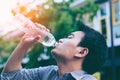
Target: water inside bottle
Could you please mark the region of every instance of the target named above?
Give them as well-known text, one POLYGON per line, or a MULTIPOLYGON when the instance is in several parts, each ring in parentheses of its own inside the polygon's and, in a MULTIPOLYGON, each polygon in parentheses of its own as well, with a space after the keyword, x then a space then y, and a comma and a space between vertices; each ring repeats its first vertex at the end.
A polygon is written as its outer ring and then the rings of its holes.
POLYGON ((43 44, 43 45, 48 47, 53 46, 55 45, 56 41, 54 37, 51 33, 47 33, 47 34, 43 41, 40 42, 43 44))

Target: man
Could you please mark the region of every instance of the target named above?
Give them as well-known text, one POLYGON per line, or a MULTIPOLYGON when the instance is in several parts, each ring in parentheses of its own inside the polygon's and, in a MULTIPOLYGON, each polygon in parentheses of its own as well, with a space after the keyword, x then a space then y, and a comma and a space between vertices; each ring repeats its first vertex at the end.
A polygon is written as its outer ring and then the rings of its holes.
POLYGON ((24 36, 19 44, 13 52, 9 59, 8 60, 4 68, 1 76, 1 80, 97 80, 90 74, 92 74, 97 71, 98 71, 105 61, 106 56, 107 52, 107 47, 106 42, 102 35, 96 31, 88 27, 84 26, 80 26, 80 31, 76 31, 71 33, 67 38, 60 39, 59 41, 51 51, 56 61, 58 66, 53 66, 41 67, 33 69, 22 69, 21 67, 21 63, 22 59, 29 48, 41 38, 38 35, 34 36, 26 35, 24 36))

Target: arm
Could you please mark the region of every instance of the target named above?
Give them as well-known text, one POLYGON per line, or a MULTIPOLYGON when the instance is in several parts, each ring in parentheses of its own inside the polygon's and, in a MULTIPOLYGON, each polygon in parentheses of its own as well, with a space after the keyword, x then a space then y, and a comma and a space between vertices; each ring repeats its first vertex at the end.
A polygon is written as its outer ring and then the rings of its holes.
POLYGON ((4 73, 17 70, 20 69, 21 65, 22 59, 29 48, 35 43, 36 43, 39 38, 39 36, 33 37, 28 36, 30 35, 25 35, 20 42, 13 52, 11 56, 9 58, 2 72, 3 73, 4 73))
MULTIPOLYGON (((38 42, 38 41, 40 38, 40 34, 36 34, 36 31, 33 31, 32 28, 30 28, 26 29, 26 31, 27 33, 31 33, 32 31, 32 34, 26 34, 24 36, 18 45, 15 49, 12 54, 9 58, 2 72, 2 73, 14 71, 20 69, 21 65, 22 59, 27 51, 34 43, 38 42)), ((38 27, 39 28, 38 31, 39 33, 39 30, 44 30, 49 31, 45 26, 35 23, 35 26, 33 27, 38 27)))

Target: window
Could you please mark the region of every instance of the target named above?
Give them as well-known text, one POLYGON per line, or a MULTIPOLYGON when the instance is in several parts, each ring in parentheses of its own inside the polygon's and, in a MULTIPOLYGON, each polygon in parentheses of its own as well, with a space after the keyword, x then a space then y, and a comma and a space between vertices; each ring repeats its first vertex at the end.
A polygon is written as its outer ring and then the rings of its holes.
POLYGON ((120 22, 120 2, 115 2, 114 6, 115 10, 114 8, 115 12, 115 22, 120 22))
POLYGON ((120 24, 120 1, 118 0, 113 0, 112 7, 113 19, 113 24, 115 25, 120 24))
POLYGON ((120 38, 120 26, 118 25, 113 28, 114 32, 115 38, 120 38))
POLYGON ((101 16, 105 16, 106 14, 106 7, 105 6, 101 6, 100 10, 101 14, 101 16))
POLYGON ((103 36, 107 39, 107 28, 106 19, 102 19, 101 22, 101 31, 103 36))

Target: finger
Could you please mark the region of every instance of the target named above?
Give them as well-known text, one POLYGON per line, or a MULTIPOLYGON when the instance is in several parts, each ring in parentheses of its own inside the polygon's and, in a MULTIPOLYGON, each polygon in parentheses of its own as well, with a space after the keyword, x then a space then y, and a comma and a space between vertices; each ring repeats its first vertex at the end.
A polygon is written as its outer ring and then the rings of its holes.
POLYGON ((39 39, 40 41, 41 36, 39 35, 34 38, 34 42, 38 42, 39 39))
POLYGON ((12 32, 8 35, 12 38, 19 37, 25 36, 24 35, 25 33, 19 30, 16 30, 12 32))
POLYGON ((26 31, 24 32, 30 35, 28 36, 33 36, 35 32, 36 33, 37 32, 33 29, 31 28, 27 28, 23 31, 26 31))
POLYGON ((31 35, 27 33, 26 32, 24 36, 29 37, 31 35))
POLYGON ((25 33, 23 37, 23 38, 27 38, 34 37, 29 34, 30 33, 25 33))
POLYGON ((37 27, 46 31, 49 32, 49 28, 48 30, 44 25, 36 23, 35 24, 37 27))
POLYGON ((43 29, 43 26, 41 24, 35 23, 35 26, 38 28, 43 29))

